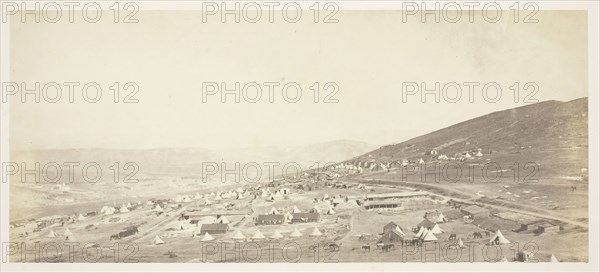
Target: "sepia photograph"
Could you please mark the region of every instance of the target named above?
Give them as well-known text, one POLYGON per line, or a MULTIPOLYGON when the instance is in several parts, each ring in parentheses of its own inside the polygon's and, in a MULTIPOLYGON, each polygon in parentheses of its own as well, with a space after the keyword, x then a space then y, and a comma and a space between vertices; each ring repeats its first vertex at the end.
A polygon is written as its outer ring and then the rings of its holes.
POLYGON ((599 3, 594 1, 409 2, 405 1, 171 1, 2 1, 0 52, 1 103, 0 148, 2 272, 88 272, 97 271, 150 272, 270 272, 274 271, 307 272, 423 272, 509 271, 528 272, 598 272, 599 60, 599 3))

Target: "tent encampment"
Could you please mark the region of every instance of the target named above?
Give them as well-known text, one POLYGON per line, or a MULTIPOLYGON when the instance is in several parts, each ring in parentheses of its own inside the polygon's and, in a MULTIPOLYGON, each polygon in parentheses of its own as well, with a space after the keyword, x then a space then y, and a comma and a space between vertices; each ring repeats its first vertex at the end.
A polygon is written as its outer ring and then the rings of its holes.
POLYGON ((289 237, 298 238, 303 236, 301 232, 296 228, 295 228, 293 232, 289 235, 289 237))
POLYGON ((202 238, 201 239, 202 242, 211 241, 215 240, 215 238, 207 232, 206 232, 202 238))
POLYGON ((283 235, 277 230, 269 237, 272 239, 279 239, 283 238, 283 235))
POLYGON ((423 239, 424 242, 436 241, 438 240, 436 236, 429 229, 423 239))
POLYGON ((232 239, 237 240, 245 240, 246 238, 242 233, 240 230, 236 230, 236 231, 232 237, 232 239))
POLYGON ((435 234, 440 234, 444 232, 439 226, 437 223, 436 223, 431 230, 432 233, 435 234))
POLYGON ((265 236, 259 231, 261 230, 257 230, 253 236, 252 235, 251 239, 256 240, 265 239, 265 236))

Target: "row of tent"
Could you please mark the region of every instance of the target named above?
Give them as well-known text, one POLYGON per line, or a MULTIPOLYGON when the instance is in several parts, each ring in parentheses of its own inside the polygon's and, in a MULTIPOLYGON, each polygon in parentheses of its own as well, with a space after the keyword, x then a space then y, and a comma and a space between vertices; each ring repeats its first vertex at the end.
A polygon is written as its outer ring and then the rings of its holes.
MULTIPOLYGON (((240 230, 236 230, 230 238, 236 241, 243 241, 248 239, 253 240, 262 240, 267 238, 259 229, 250 237, 245 236, 240 230)), ((214 239, 216 238, 207 232, 206 232, 201 237, 200 241, 204 242, 216 240, 214 239)), ((287 236, 293 238, 299 238, 305 236, 296 228, 287 236)), ((268 239, 281 239, 285 237, 280 231, 276 230, 268 239)), ((315 227, 309 235, 309 236, 314 237, 318 237, 323 235, 319 229, 315 227)), ((158 245, 165 243, 157 234, 151 244, 158 245)))
MULTIPOLYGON (((286 214, 286 218, 289 214, 290 217, 292 212, 293 213, 302 213, 302 211, 296 206, 295 206, 291 209, 291 213, 290 212, 287 212, 286 214)), ((278 210, 274 207, 272 207, 270 211, 266 214, 272 214, 274 215, 281 214, 279 210, 278 210)), ((334 208, 329 208, 326 212, 325 214, 332 215, 336 214, 335 210, 332 209, 334 208)), ((315 205, 312 209, 311 211, 318 213, 321 213, 321 209, 320 209, 315 205)))

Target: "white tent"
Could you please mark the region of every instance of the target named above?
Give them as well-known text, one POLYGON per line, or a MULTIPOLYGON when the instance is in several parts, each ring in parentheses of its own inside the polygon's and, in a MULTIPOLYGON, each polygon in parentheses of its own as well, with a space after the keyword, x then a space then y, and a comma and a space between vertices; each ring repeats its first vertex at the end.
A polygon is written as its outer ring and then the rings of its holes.
POLYGON ((437 223, 436 223, 432 229, 431 230, 432 233, 435 234, 440 234, 444 232, 439 226, 437 223))
POLYGON ((395 231, 402 235, 402 236, 406 236, 406 235, 399 226, 396 226, 395 231))
POLYGON ((161 204, 157 204, 155 208, 153 210, 157 212, 162 212, 163 210, 163 208, 159 205, 161 204))
POLYGON ((285 217, 287 221, 291 221, 293 219, 293 215, 289 212, 288 211, 285 215, 285 217))
POLYGON ((336 212, 332 209, 334 208, 330 208, 327 212, 326 214, 331 215, 335 214, 336 212))
POLYGON ((105 213, 108 208, 107 206, 103 206, 100 211, 100 213, 105 213))
POLYGON ((480 151, 478 151, 476 155, 478 157, 484 156, 483 155, 481 151, 480 151))
POLYGON ((310 236, 316 237, 321 236, 322 236, 322 234, 316 226, 311 233, 310 236))
POLYGON ((498 243, 499 244, 510 244, 510 241, 506 239, 503 235, 500 230, 497 230, 496 234, 494 235, 490 241, 490 244, 498 243))
POLYGON ((49 234, 46 236, 49 238, 53 238, 57 237, 57 234, 52 230, 50 230, 49 234))
POLYGON ((550 258, 550 262, 555 263, 561 262, 555 257, 555 256, 553 253, 550 258))
POLYGON ((283 238, 282 234, 277 230, 269 237, 272 239, 279 239, 283 238))
POLYGON ((329 199, 330 197, 326 192, 323 197, 323 200, 329 199))
POLYGON ((65 239, 67 241, 71 242, 76 241, 75 237, 72 235, 68 235, 70 236, 66 236, 65 239))
POLYGON ((201 193, 195 193, 197 194, 193 197, 196 199, 201 199, 202 197, 203 196, 199 194, 201 193))
POLYGON ((237 195, 237 199, 240 200, 245 198, 243 194, 238 193, 237 195))
POLYGON ((313 208, 314 211, 318 213, 321 213, 321 210, 315 205, 313 208))
POLYGON ((209 199, 205 199, 205 200, 204 204, 207 205, 212 205, 212 203, 209 199))
POLYGON ((415 236, 420 238, 423 234, 425 231, 424 227, 422 225, 419 230, 415 236))
POLYGON ((155 245, 164 244, 165 242, 157 235, 156 235, 152 243, 155 245))
POLYGON ((115 213, 116 209, 113 207, 107 207, 107 208, 104 212, 105 215, 111 215, 115 213))
POLYGON ((257 230, 256 233, 250 238, 254 240, 265 239, 265 236, 259 231, 261 230, 257 230))
POLYGON ((301 232, 296 228, 294 230, 289 236, 290 237, 296 238, 301 237, 303 236, 301 232))
POLYGON ((428 231, 423 239, 423 241, 428 242, 432 241, 436 241, 438 240, 433 233, 434 232, 428 231))
POLYGON ((202 242, 211 241, 215 240, 215 238, 207 232, 206 232, 202 238, 201 239, 202 242))
POLYGON ((236 230, 236 231, 232 237, 232 239, 237 240, 245 240, 246 238, 242 233, 240 230, 236 230))
POLYGON ((268 214, 279 214, 279 211, 274 207, 272 207, 272 208, 268 214))
POLYGON ((225 199, 231 198, 231 195, 227 192, 225 193, 221 196, 224 200, 225 199))
POLYGON ((80 221, 86 220, 86 217, 81 214, 79 214, 78 219, 80 221))
POLYGON ((457 244, 459 248, 464 248, 465 246, 461 238, 460 239, 459 237, 458 242, 457 244))
POLYGON ((229 224, 230 222, 226 217, 222 216, 218 218, 216 222, 219 223, 225 224, 229 224))
POLYGON ((72 236, 73 234, 68 228, 64 231, 63 236, 72 236))
POLYGON ((213 200, 218 201, 223 199, 219 196, 217 195, 216 195, 213 200))
POLYGON ((131 203, 127 203, 126 207, 127 205, 127 208, 131 208, 132 207, 131 203))
POLYGON ((447 220, 445 216, 444 217, 443 213, 440 213, 436 221, 436 223, 443 223, 447 222, 447 220))
POLYGON ((293 213, 301 213, 301 210, 296 206, 294 206, 292 210, 293 213))
POLYGON ((425 237, 429 232, 429 230, 428 229, 424 229, 420 236, 418 237, 421 239, 425 238, 425 237))
POLYGON ((130 212, 129 211, 129 210, 125 204, 123 205, 122 205, 119 211, 122 213, 130 212))

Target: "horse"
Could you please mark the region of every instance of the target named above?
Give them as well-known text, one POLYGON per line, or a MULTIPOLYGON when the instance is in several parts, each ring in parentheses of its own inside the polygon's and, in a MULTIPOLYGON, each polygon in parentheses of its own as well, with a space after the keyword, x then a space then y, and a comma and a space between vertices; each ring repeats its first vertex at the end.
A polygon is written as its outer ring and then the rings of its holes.
POLYGON ((451 234, 448 239, 449 241, 453 241, 456 240, 457 235, 455 234, 451 234))
POLYGON ((369 251, 370 253, 370 245, 363 245, 362 248, 363 251, 369 251))
POLYGON ((376 245, 377 249, 379 249, 383 247, 385 245, 381 242, 378 242, 376 245))
POLYGON ((577 188, 578 187, 574 185, 572 186, 571 187, 571 191, 575 191, 577 188))
POLYGON ((382 252, 388 252, 392 249, 396 249, 395 248, 394 244, 385 244, 382 248, 382 252))
POLYGON ((490 231, 487 231, 486 229, 485 233, 486 237, 492 236, 491 235, 490 231))
POLYGON ((473 235, 473 239, 479 239, 483 238, 482 234, 479 232, 474 232, 473 235))

